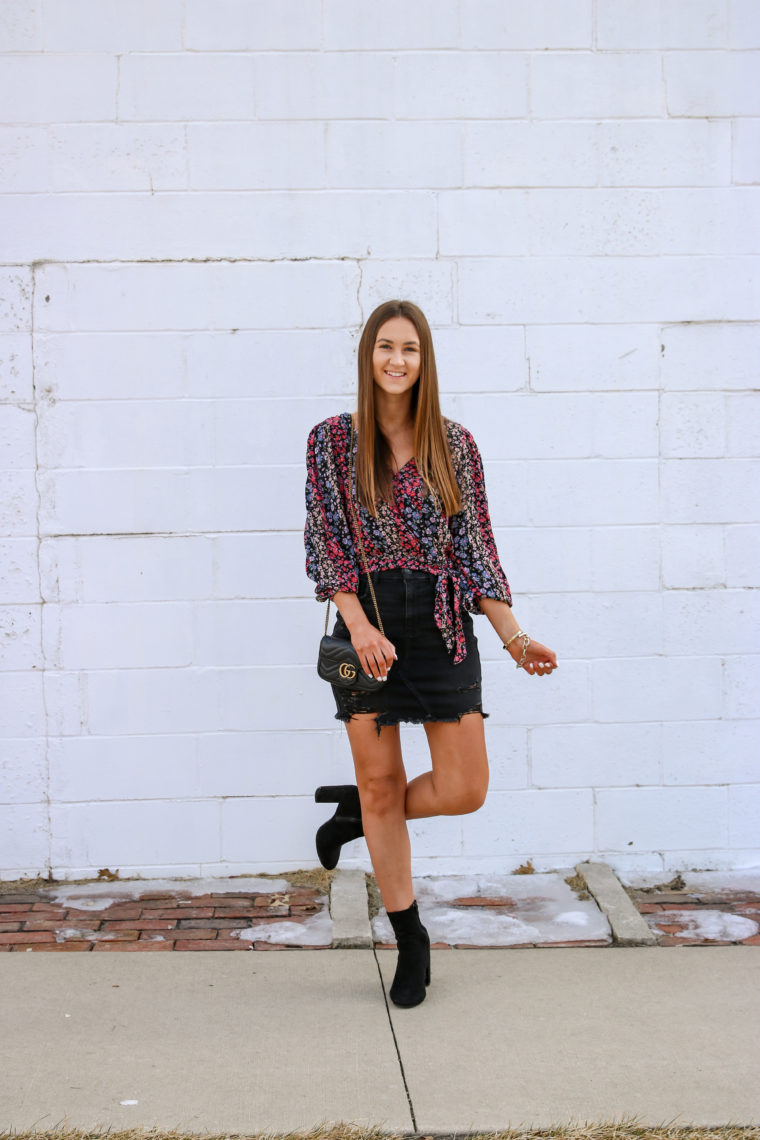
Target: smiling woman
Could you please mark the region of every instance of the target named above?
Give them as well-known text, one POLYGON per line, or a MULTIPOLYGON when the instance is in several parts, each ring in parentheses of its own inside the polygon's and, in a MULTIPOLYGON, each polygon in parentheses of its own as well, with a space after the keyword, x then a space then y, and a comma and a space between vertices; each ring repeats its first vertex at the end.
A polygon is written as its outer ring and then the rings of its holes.
POLYGON ((384 681, 371 692, 333 686, 338 719, 346 724, 358 784, 317 788, 316 801, 337 803, 336 812, 317 832, 317 852, 324 867, 336 866, 342 844, 364 834, 386 910, 397 937, 399 958, 390 996, 397 1005, 414 1006, 423 1001, 430 978, 429 937, 419 918, 412 882, 408 819, 473 812, 483 804, 488 786, 488 764, 484 737, 480 658, 471 614, 484 612, 517 666, 532 675, 549 675, 557 666, 555 653, 522 632, 512 612, 510 588, 498 557, 491 526, 480 453, 468 430, 441 415, 432 335, 424 314, 412 301, 392 300, 377 307, 365 324, 358 351, 358 411, 329 418, 312 428, 307 445, 306 522, 306 567, 321 601, 334 600, 338 613, 332 636, 350 640, 366 673, 384 681), (424 723, 431 755, 431 770, 407 782, 400 745, 399 723, 424 723))

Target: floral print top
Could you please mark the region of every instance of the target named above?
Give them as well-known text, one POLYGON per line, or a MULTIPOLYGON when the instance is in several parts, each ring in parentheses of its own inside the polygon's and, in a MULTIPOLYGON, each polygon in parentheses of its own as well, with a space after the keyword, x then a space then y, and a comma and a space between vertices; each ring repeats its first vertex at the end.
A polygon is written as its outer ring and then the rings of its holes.
MULTIPOLYGON (((449 652, 453 652, 455 665, 467 656, 461 609, 479 613, 478 598, 492 597, 512 604, 509 584, 499 561, 489 516, 481 457, 472 435, 460 424, 444 419, 455 475, 462 494, 462 511, 450 517, 443 514, 438 496, 430 494, 412 458, 393 476, 393 503, 381 502, 374 519, 355 496, 356 440, 354 436, 354 503, 370 571, 403 567, 431 572, 438 576, 434 617, 449 652)), ((305 531, 306 573, 316 584, 315 595, 320 602, 332 598, 337 591, 358 592, 359 575, 364 572, 360 549, 354 538, 354 517, 348 500, 350 412, 324 419, 311 430, 307 442, 306 519, 305 531)))

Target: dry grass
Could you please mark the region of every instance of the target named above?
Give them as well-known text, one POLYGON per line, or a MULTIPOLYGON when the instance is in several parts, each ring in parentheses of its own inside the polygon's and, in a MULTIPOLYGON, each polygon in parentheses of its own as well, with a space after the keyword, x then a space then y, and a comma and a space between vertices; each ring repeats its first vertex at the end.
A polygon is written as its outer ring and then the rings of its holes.
POLYGON ((566 877, 564 880, 576 894, 580 900, 588 900, 591 896, 587 889, 585 877, 577 871, 574 875, 566 877))
POLYGON ((335 870, 329 871, 321 867, 305 870, 296 870, 279 874, 271 873, 259 873, 249 877, 261 878, 286 879, 292 886, 313 888, 323 893, 329 893, 330 883, 336 872, 335 870))
MULTIPOLYGON (((23 893, 35 893, 44 888, 56 884, 55 880, 42 878, 32 878, 13 880, 0 880, 0 895, 6 894, 23 893)), ((84 882, 92 880, 74 880, 71 882, 84 882)))
POLYGON ((532 860, 528 859, 525 863, 518 866, 512 873, 516 875, 531 874, 536 873, 535 868, 532 863, 532 860))
POLYGON ((247 1133, 188 1133, 156 1128, 119 1130, 110 1128, 90 1130, 63 1128, 35 1131, 0 1130, 0 1140, 117 1140, 232 1140, 403 1140, 466 1140, 529 1140, 760 1140, 760 1127, 735 1125, 704 1127, 664 1124, 657 1126, 642 1126, 627 1118, 617 1122, 560 1125, 543 1129, 510 1129, 496 1132, 450 1133, 392 1133, 376 1127, 364 1127, 348 1123, 322 1124, 308 1130, 285 1133, 267 1131, 247 1133))
POLYGON ((662 891, 682 891, 686 889, 686 883, 679 871, 675 877, 667 882, 652 885, 648 887, 638 887, 637 890, 643 893, 656 893, 662 891))

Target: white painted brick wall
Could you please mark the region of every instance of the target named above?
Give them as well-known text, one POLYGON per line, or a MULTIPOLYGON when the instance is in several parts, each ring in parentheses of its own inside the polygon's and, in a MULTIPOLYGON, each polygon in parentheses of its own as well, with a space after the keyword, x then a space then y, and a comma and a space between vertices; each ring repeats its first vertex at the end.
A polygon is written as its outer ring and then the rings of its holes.
MULTIPOLYGON (((433 322, 444 411, 472 429, 484 456, 492 520, 521 623, 560 652, 561 668, 551 681, 534 681, 510 667, 484 619, 479 624, 491 773, 490 797, 481 812, 412 825, 417 872, 565 867, 588 856, 610 860, 623 875, 758 865, 760 858, 759 374, 760 370, 760 16, 755 0, 695 0, 687 6, 650 0, 388 0, 218 0, 106 0, 8 1, 0 7, 0 609, 0 876, 86 876, 107 865, 125 874, 221 874, 314 865, 313 830, 326 814, 312 800, 314 785, 351 779, 350 749, 313 662, 323 615, 303 570, 304 452, 310 426, 353 403, 357 335, 373 306, 394 294, 418 300, 433 322)), ((422 729, 403 729, 410 776, 429 763, 422 729)), ((347 849, 346 864, 368 866, 363 843, 347 849)))

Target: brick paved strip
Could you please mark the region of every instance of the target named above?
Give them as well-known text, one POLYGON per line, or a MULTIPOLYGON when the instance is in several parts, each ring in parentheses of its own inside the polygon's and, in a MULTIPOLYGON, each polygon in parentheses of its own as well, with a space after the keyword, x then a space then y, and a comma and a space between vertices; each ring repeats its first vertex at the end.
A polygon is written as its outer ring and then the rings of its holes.
POLYGON ((510 944, 507 946, 494 946, 488 947, 481 944, 475 944, 457 943, 453 944, 453 949, 477 949, 481 950, 486 949, 500 949, 498 950, 509 949, 534 948, 536 943, 525 942, 525 943, 510 944))
POLYGON ((164 911, 158 910, 147 912, 144 917, 154 919, 170 919, 184 921, 187 919, 209 919, 213 917, 214 911, 213 907, 206 907, 202 908, 177 908, 173 910, 168 909, 164 911))
POLYGON ((112 931, 106 931, 102 930, 93 932, 91 937, 91 941, 125 942, 138 939, 140 933, 136 930, 112 931))
MULTIPOLYGON (((213 917, 230 918, 261 918, 272 917, 273 913, 272 909, 265 907, 252 907, 230 908, 214 908, 213 917)), ((287 913, 288 908, 278 908, 278 913, 284 911, 287 913)))
POLYGON ((94 952, 141 952, 170 951, 174 948, 172 942, 145 941, 139 940, 138 941, 122 942, 97 942, 92 948, 94 952))
POLYGON ((151 930, 162 931, 175 929, 176 921, 170 920, 139 919, 135 921, 104 921, 102 929, 107 930, 151 930))
MULTIPOLYGON (((183 939, 197 939, 208 940, 211 936, 210 932, 205 929, 186 929, 174 928, 165 936, 167 941, 183 939)), ((150 934, 144 931, 141 935, 141 939, 146 939, 150 938, 150 934)))
POLYGON ((74 941, 76 942, 46 943, 40 943, 29 946, 17 945, 12 948, 15 951, 29 950, 33 952, 88 952, 92 950, 93 946, 92 942, 74 941))
POLYGON ((611 939, 589 939, 585 940, 580 939, 572 941, 541 942, 533 944, 538 948, 577 947, 609 947, 611 943, 611 939))
POLYGON ((239 939, 221 938, 213 940, 177 940, 175 947, 176 951, 198 951, 202 950, 225 951, 231 951, 250 950, 251 943, 239 939))
POLYGON ((54 932, 61 929, 74 930, 81 930, 92 931, 100 925, 99 919, 93 922, 88 922, 84 920, 77 920, 45 919, 41 920, 28 921, 23 924, 23 930, 28 931, 41 931, 48 930, 54 932))
MULTIPOLYGON (((122 920, 139 918, 143 912, 143 908, 139 905, 131 906, 115 905, 91 912, 101 918, 112 920, 122 920)), ((81 915, 82 911, 69 911, 68 914, 81 915)), ((151 911, 148 916, 153 917, 158 917, 151 911)))
MULTIPOLYGON (((253 898, 250 894, 246 895, 223 894, 196 896, 193 901, 193 905, 202 906, 222 907, 227 906, 242 906, 253 905, 253 898)), ((269 898, 264 900, 264 905, 268 904, 269 898)))
POLYGON ((54 934, 50 931, 28 932, 21 931, 14 933, 13 932, 0 934, 0 943, 18 943, 22 942, 28 944, 39 942, 54 941, 54 934))
MULTIPOLYGON (((277 944, 257 941, 252 944, 255 951, 280 951, 307 952, 333 949, 330 944, 320 945, 299 946, 288 944, 277 944)), ((397 948, 394 945, 393 949, 397 948)))
POLYGON ((226 919, 215 918, 213 919, 181 919, 179 923, 179 929, 185 930, 194 929, 205 930, 214 929, 235 929, 241 927, 241 922, 236 919, 226 919))

